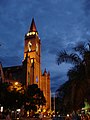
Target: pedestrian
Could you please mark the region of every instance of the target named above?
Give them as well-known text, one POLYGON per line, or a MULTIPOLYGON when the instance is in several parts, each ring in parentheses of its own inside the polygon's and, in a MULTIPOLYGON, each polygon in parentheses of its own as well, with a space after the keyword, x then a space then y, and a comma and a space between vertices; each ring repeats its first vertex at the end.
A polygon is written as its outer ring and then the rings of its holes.
POLYGON ((40 120, 42 120, 43 116, 43 114, 41 112, 39 116, 40 120))
POLYGON ((72 120, 71 117, 71 115, 67 114, 67 117, 66 115, 65 120, 72 120))
POLYGON ((7 110, 6 117, 6 119, 4 120, 11 120, 10 114, 7 110))

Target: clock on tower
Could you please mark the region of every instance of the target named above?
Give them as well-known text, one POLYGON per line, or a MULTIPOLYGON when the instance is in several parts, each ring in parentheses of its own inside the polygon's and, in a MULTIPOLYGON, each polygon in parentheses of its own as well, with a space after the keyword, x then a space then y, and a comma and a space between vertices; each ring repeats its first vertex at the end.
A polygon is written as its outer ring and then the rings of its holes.
POLYGON ((30 53, 32 45, 32 44, 29 40, 28 45, 28 50, 30 53))

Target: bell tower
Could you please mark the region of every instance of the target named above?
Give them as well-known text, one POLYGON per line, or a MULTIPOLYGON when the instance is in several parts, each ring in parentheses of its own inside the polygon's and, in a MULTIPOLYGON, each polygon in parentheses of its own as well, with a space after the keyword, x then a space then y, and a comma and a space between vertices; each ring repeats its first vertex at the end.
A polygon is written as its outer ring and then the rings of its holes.
POLYGON ((34 19, 33 17, 30 28, 28 32, 25 36, 24 47, 24 60, 28 59, 27 60, 27 65, 26 80, 26 85, 33 84, 38 84, 38 86, 40 86, 41 72, 41 64, 40 60, 41 52, 41 46, 40 39, 38 35, 38 34, 34 20, 34 19))

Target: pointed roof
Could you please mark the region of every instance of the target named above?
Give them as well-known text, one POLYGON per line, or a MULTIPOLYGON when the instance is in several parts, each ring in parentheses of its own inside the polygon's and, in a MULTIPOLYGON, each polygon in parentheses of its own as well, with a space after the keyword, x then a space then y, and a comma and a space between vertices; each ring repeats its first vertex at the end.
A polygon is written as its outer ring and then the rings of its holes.
POLYGON ((33 17, 30 28, 30 32, 37 32, 36 26, 34 20, 34 19, 33 17))
MULTIPOLYGON (((1 77, 3 83, 4 80, 4 76, 2 64, 0 61, 0 79, 1 77)), ((0 82, 1 82, 1 81, 0 80, 0 82)))
POLYGON ((43 75, 47 74, 46 67, 43 74, 43 75))

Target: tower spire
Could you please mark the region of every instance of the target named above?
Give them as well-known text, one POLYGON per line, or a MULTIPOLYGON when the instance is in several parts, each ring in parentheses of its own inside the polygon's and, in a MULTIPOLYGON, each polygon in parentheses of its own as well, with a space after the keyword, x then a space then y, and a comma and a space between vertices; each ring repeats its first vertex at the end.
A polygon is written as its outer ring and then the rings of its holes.
POLYGON ((37 35, 38 37, 38 34, 34 20, 34 18, 32 18, 32 20, 31 25, 27 34, 25 35, 25 39, 30 38, 28 37, 33 36, 37 35))
POLYGON ((36 26, 34 20, 34 18, 32 18, 32 20, 30 28, 30 32, 37 32, 36 26))

